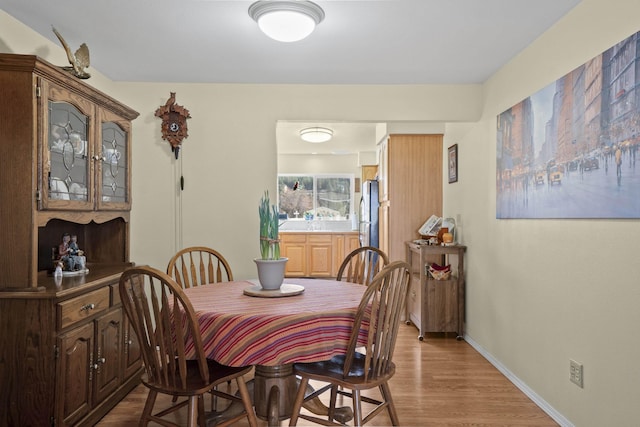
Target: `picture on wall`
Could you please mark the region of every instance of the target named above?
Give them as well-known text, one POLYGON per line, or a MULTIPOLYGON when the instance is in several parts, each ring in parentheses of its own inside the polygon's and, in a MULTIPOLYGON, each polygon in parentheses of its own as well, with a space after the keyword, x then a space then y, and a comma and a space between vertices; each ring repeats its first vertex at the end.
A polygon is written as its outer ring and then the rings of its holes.
POLYGON ((640 31, 624 40, 497 116, 496 183, 496 218, 640 218, 640 159, 636 166, 637 151, 640 144, 640 31))
POLYGON ((458 178, 458 148, 457 143, 448 148, 448 173, 449 183, 457 182, 458 178))

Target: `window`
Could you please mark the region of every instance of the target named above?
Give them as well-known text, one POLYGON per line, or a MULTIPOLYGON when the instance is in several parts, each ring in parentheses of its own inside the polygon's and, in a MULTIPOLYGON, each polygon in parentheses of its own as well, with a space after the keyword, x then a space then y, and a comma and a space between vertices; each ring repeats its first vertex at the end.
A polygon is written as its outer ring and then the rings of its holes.
POLYGON ((286 213, 289 218, 308 218, 312 216, 316 219, 346 219, 348 214, 352 212, 354 192, 354 176, 350 174, 328 175, 307 175, 283 174, 278 176, 278 200, 280 213, 286 213))

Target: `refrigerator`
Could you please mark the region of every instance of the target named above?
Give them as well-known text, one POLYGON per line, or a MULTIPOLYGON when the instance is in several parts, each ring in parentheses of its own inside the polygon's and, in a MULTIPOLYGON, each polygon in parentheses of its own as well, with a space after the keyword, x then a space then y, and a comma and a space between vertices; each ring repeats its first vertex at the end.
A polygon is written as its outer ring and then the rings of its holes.
POLYGON ((359 213, 359 234, 360 246, 372 246, 378 248, 379 244, 379 188, 377 180, 365 180, 362 185, 362 189, 359 213))

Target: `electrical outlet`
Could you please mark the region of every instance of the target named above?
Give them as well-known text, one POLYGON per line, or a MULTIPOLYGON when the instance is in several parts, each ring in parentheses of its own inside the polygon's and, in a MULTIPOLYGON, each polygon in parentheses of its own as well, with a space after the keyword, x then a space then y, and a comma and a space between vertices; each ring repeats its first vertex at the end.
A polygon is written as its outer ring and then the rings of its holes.
POLYGON ((570 381, 574 383, 583 389, 583 365, 575 361, 570 359, 570 381))

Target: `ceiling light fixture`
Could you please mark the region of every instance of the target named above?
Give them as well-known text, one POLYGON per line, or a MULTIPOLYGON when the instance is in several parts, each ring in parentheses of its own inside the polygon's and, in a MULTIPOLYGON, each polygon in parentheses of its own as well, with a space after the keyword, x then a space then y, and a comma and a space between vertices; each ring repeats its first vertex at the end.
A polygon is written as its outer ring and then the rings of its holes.
POLYGON ((312 33, 315 27, 323 20, 325 15, 323 9, 313 2, 304 0, 278 1, 260 0, 252 4, 248 10, 249 16, 257 22, 259 27, 266 35, 275 40, 285 42, 295 42, 303 39, 312 33))
POLYGON ((333 132, 331 129, 320 127, 311 127, 300 130, 300 136, 304 141, 312 143, 321 143, 329 141, 333 137, 333 132))

